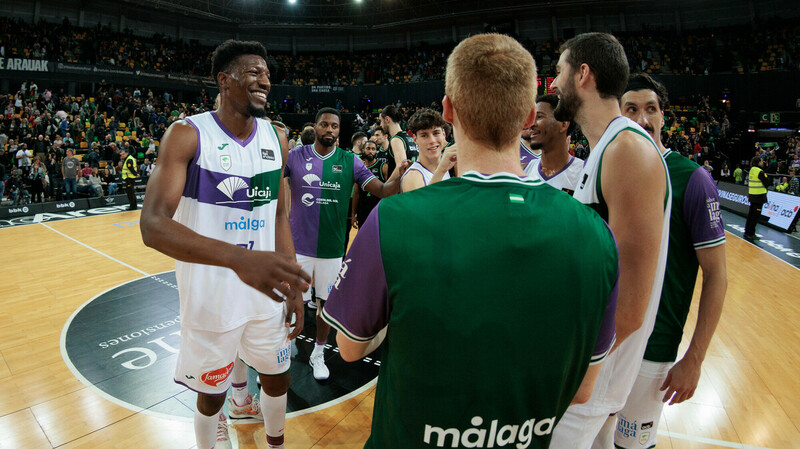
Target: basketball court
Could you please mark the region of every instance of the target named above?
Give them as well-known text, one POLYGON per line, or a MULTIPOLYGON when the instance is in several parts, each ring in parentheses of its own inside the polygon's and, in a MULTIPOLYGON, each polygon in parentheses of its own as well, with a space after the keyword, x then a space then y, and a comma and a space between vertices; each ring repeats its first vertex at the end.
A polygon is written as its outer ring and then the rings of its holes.
MULTIPOLYGON (((173 260, 143 245, 138 225, 139 213, 100 208, 70 219, 20 220, 16 226, 0 228, 0 242, 6 254, 0 293, 0 448, 194 448, 194 435, 191 421, 194 395, 171 381, 180 326, 173 260)), ((687 403, 666 407, 659 437, 659 448, 761 448, 782 449, 797 448, 800 440, 800 335, 795 324, 800 322, 797 290, 800 285, 800 269, 728 232, 727 248, 728 292, 722 318, 707 355, 698 391, 687 403)), ((332 378, 324 384, 314 380, 307 362, 313 343, 313 320, 307 315, 305 330, 292 350, 292 377, 286 433, 286 448, 361 448, 369 433, 379 357, 345 364, 333 348, 326 353, 332 378)), ((253 420, 233 421, 229 432, 240 448, 266 448, 263 425, 253 420)), ((697 312, 695 299, 681 351, 687 347, 697 312)))

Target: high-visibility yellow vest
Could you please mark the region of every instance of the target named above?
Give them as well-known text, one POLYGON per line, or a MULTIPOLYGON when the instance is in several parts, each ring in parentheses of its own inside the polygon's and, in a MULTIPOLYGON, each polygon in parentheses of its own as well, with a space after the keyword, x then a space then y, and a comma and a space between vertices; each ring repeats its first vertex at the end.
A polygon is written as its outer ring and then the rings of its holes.
POLYGON ((134 168, 136 165, 136 159, 132 155, 128 155, 124 162, 123 161, 122 176, 123 179, 135 178, 137 177, 136 173, 128 168, 128 160, 132 160, 134 168))
POLYGON ((748 179, 749 185, 749 195, 755 195, 766 194, 767 190, 759 178, 759 176, 762 171, 759 167, 754 167, 750 170, 748 179))

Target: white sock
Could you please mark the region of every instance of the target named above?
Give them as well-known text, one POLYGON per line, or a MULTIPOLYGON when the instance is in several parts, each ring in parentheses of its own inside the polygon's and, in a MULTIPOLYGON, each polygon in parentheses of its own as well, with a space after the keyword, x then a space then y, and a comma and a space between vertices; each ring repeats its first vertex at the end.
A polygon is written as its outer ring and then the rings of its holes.
POLYGON ((247 365, 238 357, 236 357, 231 377, 232 377, 232 397, 237 405, 245 405, 249 394, 247 386, 247 365))
POLYGON ((237 386, 237 384, 233 384, 232 389, 232 397, 236 405, 243 406, 247 404, 249 396, 248 388, 246 382, 241 386, 237 386))
POLYGON ((272 397, 266 394, 262 388, 261 393, 261 407, 264 418, 264 423, 269 449, 284 449, 283 440, 287 401, 287 393, 277 397, 272 397))
POLYGON ((312 356, 314 356, 318 354, 318 353, 322 353, 324 352, 325 344, 323 343, 324 344, 315 343, 314 349, 312 351, 312 356))
POLYGON ((197 445, 197 449, 211 449, 215 446, 216 440, 217 427, 219 420, 219 414, 217 413, 211 416, 207 416, 196 410, 194 416, 194 427, 197 445))
POLYGON ((233 384, 243 384, 247 382, 247 365, 238 357, 236 357, 231 375, 231 379, 233 384))

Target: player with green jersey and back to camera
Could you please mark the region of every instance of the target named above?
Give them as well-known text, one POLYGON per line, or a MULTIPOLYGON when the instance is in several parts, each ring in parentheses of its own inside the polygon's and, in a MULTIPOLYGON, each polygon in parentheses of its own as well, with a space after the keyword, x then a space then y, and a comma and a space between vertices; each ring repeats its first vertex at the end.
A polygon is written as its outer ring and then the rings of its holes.
POLYGON ((536 89, 535 64, 531 55, 513 38, 497 34, 483 34, 463 40, 448 57, 443 118, 454 125, 460 176, 382 200, 358 232, 322 312, 324 319, 339 330, 337 341, 342 359, 353 361, 365 357, 384 341, 370 436, 365 447, 383 449, 429 447, 510 447, 547 448, 555 424, 571 402, 587 401, 604 358, 613 345, 618 261, 613 234, 597 213, 561 192, 525 175, 519 161, 519 130, 534 121, 536 89), (408 234, 409 222, 413 225, 413 251, 405 238, 396 237, 408 234), (581 277, 573 276, 576 265, 581 265, 581 277), (532 276, 540 280, 531 291, 532 276))

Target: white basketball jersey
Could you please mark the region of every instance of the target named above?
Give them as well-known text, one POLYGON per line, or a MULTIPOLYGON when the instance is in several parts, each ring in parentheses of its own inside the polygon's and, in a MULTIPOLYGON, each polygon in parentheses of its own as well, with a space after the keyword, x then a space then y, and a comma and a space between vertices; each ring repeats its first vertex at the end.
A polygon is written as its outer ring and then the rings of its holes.
MULTIPOLYGON (((254 250, 275 251, 275 223, 278 197, 281 180, 282 156, 279 140, 273 127, 266 120, 256 119, 253 132, 247 140, 241 141, 225 128, 214 112, 208 112, 185 119, 196 129, 198 137, 197 151, 187 170, 185 188, 173 218, 201 235, 254 250)), ((176 276, 179 288, 182 326, 217 332, 231 330, 251 320, 262 320, 282 312, 284 306, 242 282, 234 271, 228 268, 176 261, 176 276)))
MULTIPOLYGON (((415 161, 407 170, 403 175, 404 178, 409 173, 413 171, 417 171, 422 175, 425 186, 429 185, 433 176, 433 172, 432 172, 422 165, 419 161, 415 161)), ((450 178, 449 173, 445 173, 443 177, 442 176, 442 181, 450 178)))
POLYGON ((526 167, 525 171, 527 175, 535 179, 540 179, 549 185, 557 189, 565 191, 570 194, 574 193, 580 181, 584 163, 582 159, 571 156, 569 161, 562 170, 548 178, 541 170, 541 158, 532 160, 526 167))
POLYGON ((661 159, 665 173, 667 194, 664 203, 664 218, 662 224, 661 241, 655 278, 642 326, 622 342, 618 348, 605 359, 591 398, 587 403, 570 406, 578 413, 589 416, 616 412, 622 409, 632 388, 641 364, 647 341, 653 328, 661 294, 666 264, 669 233, 669 224, 672 198, 671 185, 666 165, 656 144, 643 128, 626 117, 618 117, 610 123, 586 161, 580 177, 580 183, 573 196, 583 203, 589 205, 599 212, 604 219, 608 221, 608 209, 599 189, 601 161, 605 150, 618 134, 624 131, 635 132, 645 137, 652 143, 652 147, 642 149, 642 151, 654 151, 661 159))

